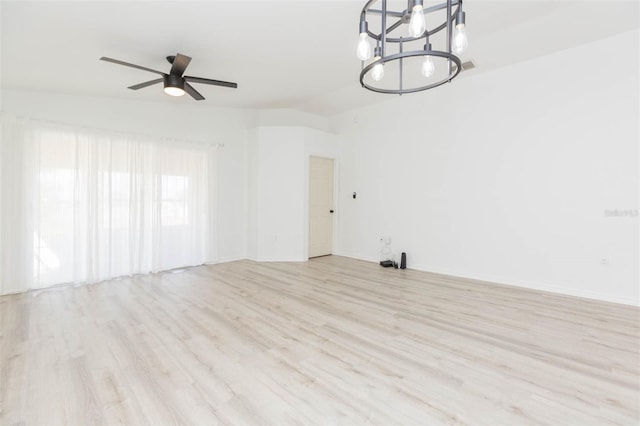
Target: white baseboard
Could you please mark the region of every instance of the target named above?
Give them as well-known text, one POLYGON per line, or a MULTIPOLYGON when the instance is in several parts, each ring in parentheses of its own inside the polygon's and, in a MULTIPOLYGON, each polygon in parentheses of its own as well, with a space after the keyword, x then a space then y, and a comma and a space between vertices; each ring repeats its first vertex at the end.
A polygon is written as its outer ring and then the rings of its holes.
POLYGON ((304 258, 298 257, 258 257, 257 262, 305 262, 309 260, 304 258))
MULTIPOLYGON (((408 269, 466 279, 485 283, 503 285, 553 293, 563 295, 634 306, 640 306, 640 300, 614 296, 597 292, 557 286, 534 282, 527 282, 516 280, 506 280, 502 278, 487 276, 474 276, 462 275, 454 271, 442 270, 435 268, 417 266, 413 266, 408 269)), ((297 257, 287 258, 279 258, 263 257, 259 258, 241 257, 220 258, 217 262, 211 264, 227 263, 242 260, 249 260, 257 262, 305 262, 309 260, 297 257)), ((343 252, 339 252, 334 255, 375 263, 377 264, 380 260, 365 255, 343 252)), ((22 293, 30 290, 10 290, 1 294, 6 295, 22 293)))
POLYGON ((607 302, 636 306, 640 306, 640 300, 636 300, 592 291, 554 285, 550 285, 545 283, 533 282, 500 278, 500 277, 478 275, 474 276, 463 275, 454 272, 429 268, 414 267, 413 269, 427 272, 483 282, 487 283, 507 286, 524 288, 534 290, 548 292, 556 294, 589 299, 607 302))
POLYGON ((304 262, 308 261, 308 258, 297 256, 284 257, 262 256, 246 256, 246 257, 235 259, 236 260, 240 260, 244 259, 256 262, 304 262))
POLYGON ((5 292, 1 292, 0 295, 1 296, 6 296, 18 294, 27 292, 30 289, 21 289, 23 290, 17 289, 13 289, 5 292))
MULTIPOLYGON (((476 275, 474 276, 462 275, 454 271, 444 270, 435 268, 418 266, 412 265, 411 269, 419 271, 443 275, 477 281, 486 283, 517 287, 546 292, 607 302, 635 306, 640 306, 640 300, 636 299, 615 296, 598 292, 545 284, 546 283, 531 282, 519 280, 513 280, 497 277, 476 275)), ((348 253, 341 253, 336 255, 342 256, 370 262, 378 263, 378 260, 368 256, 348 253)))
POLYGON ((359 260, 370 262, 379 263, 379 259, 378 259, 364 255, 357 254, 345 252, 336 252, 338 253, 334 253, 334 255, 339 256, 346 257, 359 260))
POLYGON ((214 262, 208 263, 211 264, 219 264, 233 262, 248 259, 245 257, 240 256, 236 257, 229 257, 221 258, 214 262))

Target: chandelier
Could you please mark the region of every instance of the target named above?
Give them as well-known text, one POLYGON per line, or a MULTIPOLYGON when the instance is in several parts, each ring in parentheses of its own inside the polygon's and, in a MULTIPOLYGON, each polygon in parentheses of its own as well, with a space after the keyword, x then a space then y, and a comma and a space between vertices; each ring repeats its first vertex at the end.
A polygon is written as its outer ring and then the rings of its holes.
POLYGON ((359 80, 363 87, 375 92, 401 95, 430 89, 451 81, 458 75, 462 68, 458 55, 466 49, 468 42, 465 27, 465 14, 462 10, 462 0, 447 0, 443 3, 425 7, 422 0, 408 0, 406 9, 399 11, 388 10, 388 0, 381 0, 380 10, 373 7, 380 0, 369 0, 362 9, 359 25, 359 41, 357 47, 357 57, 363 62, 359 80), (439 50, 433 50, 431 40, 443 47, 439 50), (369 24, 376 29, 370 31, 369 24))

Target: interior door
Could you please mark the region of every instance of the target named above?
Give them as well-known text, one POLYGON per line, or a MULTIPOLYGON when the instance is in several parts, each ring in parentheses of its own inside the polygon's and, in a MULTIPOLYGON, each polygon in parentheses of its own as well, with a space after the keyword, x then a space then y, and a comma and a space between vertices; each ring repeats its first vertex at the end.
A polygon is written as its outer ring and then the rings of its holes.
POLYGON ((331 159, 316 157, 310 157, 309 172, 309 258, 332 254, 333 218, 333 187, 334 161, 331 159))

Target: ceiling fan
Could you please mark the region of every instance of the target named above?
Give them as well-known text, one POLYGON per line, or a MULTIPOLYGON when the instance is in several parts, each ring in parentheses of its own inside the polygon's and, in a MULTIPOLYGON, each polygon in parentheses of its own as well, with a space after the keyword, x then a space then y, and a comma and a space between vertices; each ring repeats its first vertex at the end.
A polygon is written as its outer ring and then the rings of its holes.
POLYGON ((187 93, 197 101, 206 99, 189 83, 199 83, 234 88, 238 87, 237 83, 183 75, 192 58, 178 53, 174 56, 167 56, 166 59, 171 64, 171 68, 168 74, 163 72, 118 60, 106 57, 100 57, 101 60, 142 70, 155 73, 161 75, 161 78, 156 79, 128 87, 129 89, 136 90, 163 82, 164 84, 164 92, 172 96, 181 96, 187 93))

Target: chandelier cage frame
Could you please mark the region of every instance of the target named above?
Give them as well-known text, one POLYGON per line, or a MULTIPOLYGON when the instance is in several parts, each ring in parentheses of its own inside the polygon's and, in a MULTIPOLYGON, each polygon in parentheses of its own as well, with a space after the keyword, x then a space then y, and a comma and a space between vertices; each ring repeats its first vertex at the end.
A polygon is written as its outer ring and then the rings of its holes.
POLYGON ((446 9, 446 21, 431 29, 425 28, 424 32, 418 36, 396 37, 389 36, 390 33, 405 24, 409 23, 413 8, 417 5, 422 6, 423 0, 407 0, 407 8, 402 11, 393 11, 387 9, 387 0, 368 0, 360 13, 359 30, 360 35, 365 34, 376 44, 374 60, 366 65, 366 60, 361 61, 360 83, 363 88, 379 93, 403 95, 431 89, 452 81, 462 71, 462 64, 460 58, 452 52, 452 41, 454 26, 460 23, 464 26, 466 17, 462 9, 463 0, 447 0, 443 3, 421 8, 425 16, 431 13, 446 9), (448 72, 445 77, 430 83, 414 87, 404 87, 403 68, 404 59, 414 57, 432 57, 445 59, 448 67, 448 72), (390 64, 397 61, 399 69, 399 79, 396 88, 386 88, 376 85, 377 81, 372 78, 370 82, 365 81, 365 77, 378 65, 390 64), (433 50, 429 40, 431 36, 442 31, 446 31, 445 36, 445 50, 433 50), (379 34, 374 33, 368 29, 368 18, 372 15, 379 15, 380 19, 381 30, 379 34), (404 51, 406 47, 410 44, 415 45, 418 40, 424 40, 424 45, 422 49, 404 51), (387 54, 389 46, 397 46, 397 53, 387 54), (374 5, 381 1, 381 9, 373 9, 374 5), (397 18, 395 22, 388 26, 388 21, 397 18))

